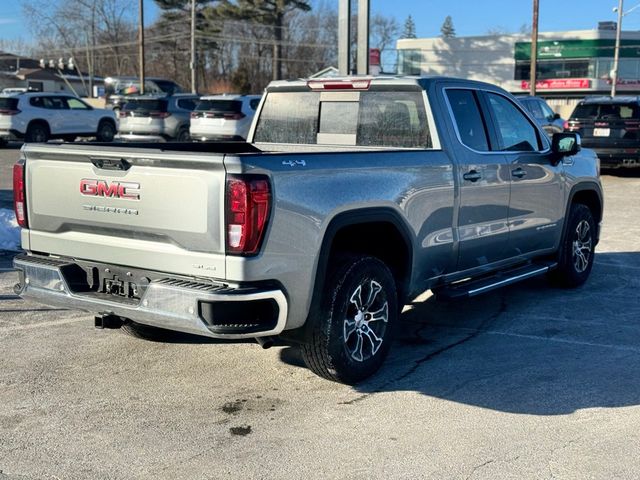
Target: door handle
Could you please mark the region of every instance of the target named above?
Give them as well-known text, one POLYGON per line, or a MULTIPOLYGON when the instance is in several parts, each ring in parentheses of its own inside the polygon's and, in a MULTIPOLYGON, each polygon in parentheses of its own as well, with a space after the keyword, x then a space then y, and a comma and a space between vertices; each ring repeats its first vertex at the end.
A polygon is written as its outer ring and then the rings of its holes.
POLYGON ((526 171, 519 167, 511 172, 513 177, 522 178, 528 173, 526 171))
POLYGON ((464 180, 475 182, 482 178, 482 174, 474 170, 471 170, 463 175, 464 180))

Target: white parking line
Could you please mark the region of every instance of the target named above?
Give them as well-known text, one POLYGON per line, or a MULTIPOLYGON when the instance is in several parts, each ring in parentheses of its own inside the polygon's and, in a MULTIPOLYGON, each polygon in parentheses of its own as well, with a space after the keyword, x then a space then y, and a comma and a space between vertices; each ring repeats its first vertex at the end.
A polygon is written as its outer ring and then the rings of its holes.
POLYGON ((477 333, 482 334, 506 336, 526 339, 552 342, 559 343, 582 346, 587 346, 599 348, 605 348, 623 351, 629 351, 637 353, 640 353, 640 347, 620 345, 606 344, 567 339, 539 336, 537 335, 523 334, 501 331, 475 329, 464 327, 440 326, 442 328, 463 331, 470 333, 477 333))
POLYGON ((87 316, 82 318, 77 318, 54 321, 41 322, 25 325, 18 325, 6 327, 0 327, 0 333, 34 329, 45 327, 61 325, 75 323, 84 322, 88 321, 87 316))

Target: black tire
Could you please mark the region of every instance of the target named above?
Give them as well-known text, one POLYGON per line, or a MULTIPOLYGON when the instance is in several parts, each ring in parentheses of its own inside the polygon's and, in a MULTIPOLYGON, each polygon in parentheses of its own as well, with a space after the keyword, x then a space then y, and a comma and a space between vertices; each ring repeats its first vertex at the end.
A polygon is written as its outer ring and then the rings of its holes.
POLYGON ((182 127, 178 132, 176 139, 177 142, 190 142, 191 140, 189 129, 182 127))
POLYGON ((96 139, 100 142, 112 142, 116 134, 116 130, 115 126, 111 121, 107 120, 103 120, 99 123, 96 135, 96 139))
POLYGON ((153 341, 166 341, 170 340, 175 336, 176 332, 127 320, 122 326, 121 329, 126 334, 136 338, 153 341))
POLYGON ((302 346, 302 356, 308 368, 321 377, 346 384, 354 384, 371 376, 380 368, 390 349, 398 316, 398 302, 395 280, 389 268, 378 258, 367 256, 352 256, 336 262, 337 267, 326 281, 320 310, 309 319, 312 323, 306 341, 302 346))
POLYGON ((591 210, 583 204, 573 204, 570 209, 566 229, 559 254, 559 263, 558 268, 552 271, 550 275, 553 282, 567 288, 575 288, 585 283, 589 276, 593 266, 595 251, 595 239, 596 225, 591 210))
POLYGON ((25 136, 25 143, 45 143, 49 140, 50 132, 48 127, 49 126, 42 122, 34 122, 28 126, 25 136))
POLYGON ((3 148, 7 146, 8 142, 7 140, 1 139, 0 140, 0 148, 3 148))

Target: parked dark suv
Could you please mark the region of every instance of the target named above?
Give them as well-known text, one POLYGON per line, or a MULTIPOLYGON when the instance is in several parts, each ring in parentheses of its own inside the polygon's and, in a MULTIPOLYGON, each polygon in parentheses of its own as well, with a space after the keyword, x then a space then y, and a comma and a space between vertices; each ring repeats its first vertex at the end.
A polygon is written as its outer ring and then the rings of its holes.
POLYGON ((577 132, 582 136, 582 146, 593 149, 600 159, 602 168, 640 167, 640 97, 619 96, 609 97, 600 97, 586 98, 576 106, 567 123, 566 131, 577 132))

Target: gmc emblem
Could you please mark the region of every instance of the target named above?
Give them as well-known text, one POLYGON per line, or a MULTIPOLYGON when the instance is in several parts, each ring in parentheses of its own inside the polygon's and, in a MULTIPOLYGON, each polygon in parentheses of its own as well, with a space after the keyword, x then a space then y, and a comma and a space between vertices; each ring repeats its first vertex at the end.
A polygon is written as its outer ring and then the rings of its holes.
POLYGON ((81 195, 94 196, 138 200, 140 199, 140 183, 120 182, 113 182, 109 183, 105 180, 89 179, 82 179, 80 183, 80 191, 81 195))

